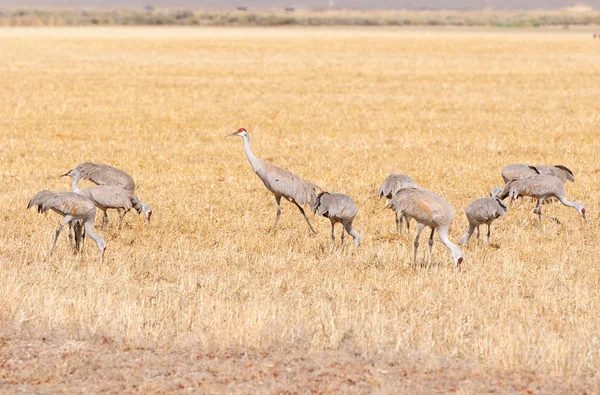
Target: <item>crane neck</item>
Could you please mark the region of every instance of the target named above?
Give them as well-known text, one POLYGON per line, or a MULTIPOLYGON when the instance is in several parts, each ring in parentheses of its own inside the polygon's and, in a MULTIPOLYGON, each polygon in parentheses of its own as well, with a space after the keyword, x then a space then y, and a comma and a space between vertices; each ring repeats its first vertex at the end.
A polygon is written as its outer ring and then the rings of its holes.
POLYGON ((73 176, 72 188, 72 192, 74 193, 81 194, 81 190, 79 189, 78 185, 80 178, 80 176, 78 175, 74 175, 76 176, 73 176))
POLYGON ((95 241, 99 249, 102 251, 104 248, 103 243, 104 245, 106 244, 102 237, 94 233, 92 223, 93 225, 93 221, 87 221, 89 222, 85 222, 84 229, 85 227, 86 235, 87 235, 95 241))
POLYGON ((253 153, 250 146, 250 140, 249 136, 245 136, 243 137, 244 143, 244 148, 246 156, 254 171, 257 172, 260 170, 261 166, 260 159, 257 158, 253 153))
POLYGON ((449 230, 441 228, 443 229, 438 229, 438 236, 441 242, 453 253, 460 250, 458 246, 450 241, 448 235, 448 231, 449 230))
POLYGON ((561 197, 557 197, 560 202, 564 205, 570 207, 575 207, 575 206, 574 202, 568 201, 565 196, 559 196, 561 197))

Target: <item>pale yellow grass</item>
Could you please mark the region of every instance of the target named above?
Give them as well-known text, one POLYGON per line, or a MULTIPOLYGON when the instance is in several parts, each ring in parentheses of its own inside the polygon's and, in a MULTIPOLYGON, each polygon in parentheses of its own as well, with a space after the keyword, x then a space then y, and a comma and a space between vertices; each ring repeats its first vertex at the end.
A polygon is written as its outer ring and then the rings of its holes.
MULTIPOLYGON (((567 376, 593 377, 600 367, 599 205, 600 45, 587 34, 521 32, 319 29, 115 29, 0 30, 0 157, 2 161, 0 200, 0 323, 37 332, 61 331, 77 338, 107 337, 132 347, 176 344, 207 350, 347 350, 369 355, 384 352, 458 358, 500 368, 525 369, 567 376), (376 188, 389 172, 409 173, 420 185, 446 197, 458 211, 450 236, 456 242, 466 227, 464 210, 471 200, 487 195, 491 187, 501 184, 500 169, 514 162, 565 164, 575 172, 577 182, 567 184, 568 197, 585 203, 590 217, 586 225, 574 210, 554 203, 544 209, 564 221, 561 226, 547 222, 540 233, 531 201, 517 206, 493 228, 493 248, 471 239, 461 273, 454 270, 448 250, 435 240, 433 269, 409 270, 414 227, 408 239, 395 234, 392 214, 376 196, 376 188), (153 223, 148 227, 136 214, 128 214, 123 231, 117 230, 114 212, 107 231, 101 233, 109 244, 103 266, 92 242, 81 257, 72 258, 63 233, 53 257, 48 254, 59 216, 24 210, 30 197, 42 189, 67 190, 70 180, 57 177, 81 161, 110 163, 129 171, 137 180, 139 197, 154 207, 153 223), (278 232, 268 236, 276 211, 275 201, 252 172, 243 153, 241 139, 226 139, 222 136, 244 126, 251 132, 254 153, 330 190, 352 195, 361 210, 354 224, 363 237, 362 247, 329 252, 329 221, 310 216, 319 233, 314 238, 296 208, 285 202, 278 232)), ((426 240, 419 257, 427 262, 426 240)))

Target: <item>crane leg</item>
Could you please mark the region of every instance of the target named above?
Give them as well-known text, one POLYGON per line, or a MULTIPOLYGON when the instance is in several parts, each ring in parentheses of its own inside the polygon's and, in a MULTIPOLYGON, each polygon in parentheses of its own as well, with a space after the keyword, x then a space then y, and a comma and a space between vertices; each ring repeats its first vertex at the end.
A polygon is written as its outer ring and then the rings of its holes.
POLYGON ((419 244, 419 240, 420 234, 423 229, 426 226, 420 223, 418 225, 418 231, 416 237, 414 241, 414 268, 416 269, 417 252, 419 244))
POLYGON ((108 219, 107 210, 103 210, 104 213, 102 225, 102 230, 104 230, 108 222, 108 219))
POLYGON ((316 235, 317 233, 312 226, 308 218, 305 213, 304 209, 296 202, 292 198, 292 201, 298 208, 304 217, 308 224, 312 232, 316 235))
POLYGON ((464 245, 467 244, 468 241, 473 233, 474 233, 475 227, 474 225, 469 224, 469 227, 466 233, 461 237, 460 241, 460 245, 464 245))
POLYGON ((332 228, 331 235, 331 239, 332 241, 331 248, 333 252, 335 248, 335 240, 334 229, 334 225, 335 225, 333 221, 331 223, 332 228))
POLYGON ((278 223, 279 218, 281 213, 281 196, 275 196, 276 201, 278 206, 277 211, 276 218, 273 227, 270 232, 270 233, 274 232, 276 227, 278 223))
POLYGON ((402 230, 398 213, 396 213, 395 216, 396 230, 401 233, 402 231, 402 230))
POLYGON ((480 237, 480 230, 479 226, 476 227, 477 231, 477 239, 481 238, 480 237))
POLYGON ((73 254, 75 255, 76 251, 74 250, 73 249, 73 240, 72 227, 72 223, 70 222, 67 224, 69 225, 68 234, 69 242, 71 250, 73 250, 73 254))
POLYGON ((345 228, 342 224, 341 240, 341 245, 343 245, 345 236, 345 228))
POLYGON ((77 222, 75 222, 73 226, 75 235, 76 250, 81 252, 82 248, 82 244, 83 242, 82 235, 82 227, 78 220, 77 222))
POLYGON ((429 246, 430 255, 429 258, 429 266, 431 269, 432 265, 432 255, 433 241, 434 231, 435 233, 435 228, 433 228, 428 242, 429 246))
POLYGON ((53 244, 50 254, 50 256, 52 256, 58 237, 64 226, 71 221, 72 221, 73 218, 71 216, 67 215, 64 219, 61 225, 57 230, 55 234, 55 238, 53 244))
POLYGON ((405 216, 403 216, 405 221, 406 221, 407 232, 408 231, 410 231, 410 218, 405 216))
POLYGON ((123 210, 122 215, 120 209, 117 209, 117 210, 119 217, 119 230, 123 229, 122 228, 122 225, 124 217, 127 213, 127 211, 123 210))
POLYGON ((351 222, 345 223, 343 224, 344 228, 349 235, 353 237, 355 247, 357 248, 360 246, 361 242, 361 238, 359 234, 352 228, 352 220, 351 222))
POLYGON ((491 228, 490 224, 487 224, 488 229, 487 236, 486 244, 488 244, 489 246, 491 233, 491 228))

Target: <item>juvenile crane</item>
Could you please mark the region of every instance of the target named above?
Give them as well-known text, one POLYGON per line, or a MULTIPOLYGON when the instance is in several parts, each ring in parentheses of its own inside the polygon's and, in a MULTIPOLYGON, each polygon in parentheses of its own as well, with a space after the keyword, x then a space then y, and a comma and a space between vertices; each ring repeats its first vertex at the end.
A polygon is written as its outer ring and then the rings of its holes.
POLYGON ((249 134, 245 128, 241 128, 234 133, 228 135, 225 137, 238 136, 243 138, 245 154, 254 171, 262 181, 267 189, 274 195, 277 205, 277 212, 275 221, 271 232, 273 232, 277 226, 281 211, 281 198, 283 197, 295 205, 303 215, 311 230, 315 235, 316 233, 304 211, 301 205, 308 205, 313 206, 317 197, 316 190, 323 190, 318 186, 301 178, 295 174, 256 157, 251 151, 249 134))
POLYGON ((559 178, 549 175, 537 175, 526 178, 513 180, 506 184, 503 190, 498 197, 503 200, 510 196, 512 200, 522 196, 527 196, 537 199, 537 204, 534 213, 538 215, 540 229, 542 226, 542 216, 545 216, 559 223, 557 218, 549 216, 542 213, 542 205, 545 199, 556 197, 563 205, 575 208, 582 216, 585 222, 587 221, 585 208, 581 202, 572 202, 566 199, 565 190, 564 185, 559 178))
POLYGON ((440 240, 450 251, 455 264, 459 268, 464 258, 463 254, 459 247, 450 241, 448 237, 449 228, 455 215, 455 211, 451 204, 440 196, 432 192, 418 188, 406 188, 397 192, 388 204, 391 207, 399 214, 415 219, 418 224, 418 231, 414 243, 414 264, 416 268, 417 251, 419 244, 420 233, 426 226, 431 228, 429 243, 430 258, 429 265, 432 266, 432 256, 433 238, 435 230, 438 229, 438 236, 440 240))
POLYGON ((65 225, 69 223, 69 240, 72 247, 71 225, 81 221, 88 237, 92 238, 96 243, 99 250, 102 255, 103 262, 106 248, 106 243, 100 236, 95 234, 93 230, 93 225, 96 213, 96 208, 93 202, 87 197, 71 192, 54 192, 45 190, 38 193, 32 198, 28 204, 27 209, 33 206, 38 206, 38 213, 44 213, 49 210, 53 211, 64 217, 63 221, 56 232, 50 255, 52 256, 58 236, 65 225))
POLYGON ((338 193, 333 193, 323 192, 318 195, 312 208, 313 212, 330 219, 332 228, 331 236, 332 242, 332 251, 335 247, 335 240, 334 229, 336 223, 342 223, 341 244, 343 246, 345 231, 353 237, 355 247, 359 247, 361 241, 361 237, 352 227, 354 219, 359 211, 355 203, 349 196, 338 193))
MULTIPOLYGON (((401 174, 392 174, 385 178, 383 183, 379 189, 378 194, 379 199, 382 199, 384 197, 389 200, 400 190, 405 188, 414 187, 418 187, 417 183, 413 179, 408 176, 401 174)), ((403 216, 398 216, 398 212, 395 219, 397 231, 402 232, 402 224, 403 216)), ((406 219, 406 224, 408 230, 410 225, 408 216, 406 219)))
POLYGON ((480 225, 486 224, 488 229, 486 242, 489 244, 491 232, 491 223, 500 216, 505 215, 508 209, 507 205, 497 197, 488 197, 475 200, 466 208, 466 216, 469 223, 469 227, 467 231, 460 240, 460 245, 465 245, 473 233, 476 228, 477 230, 477 238, 480 234, 479 229, 480 225))
MULTIPOLYGON (((98 185, 105 185, 119 187, 129 192, 133 195, 132 202, 133 206, 140 215, 143 212, 148 223, 152 215, 152 208, 147 204, 140 201, 135 194, 135 182, 131 175, 122 170, 112 166, 91 162, 85 162, 79 164, 73 169, 79 172, 81 180, 88 180, 98 185)), ((117 210, 120 216, 120 210, 117 210)))
POLYGON ((121 229, 124 216, 133 206, 132 200, 136 199, 134 195, 122 188, 108 185, 98 185, 82 189, 78 188, 78 184, 80 179, 80 174, 78 170, 74 169, 63 175, 73 177, 72 192, 88 197, 104 214, 102 226, 103 230, 106 226, 108 219, 107 209, 117 209, 119 216, 119 229, 121 229))

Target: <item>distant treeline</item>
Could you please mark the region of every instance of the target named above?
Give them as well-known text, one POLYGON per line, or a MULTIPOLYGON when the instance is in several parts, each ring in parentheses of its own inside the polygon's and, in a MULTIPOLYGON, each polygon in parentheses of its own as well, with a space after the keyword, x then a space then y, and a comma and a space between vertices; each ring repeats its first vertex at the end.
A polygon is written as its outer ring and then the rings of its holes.
POLYGON ((600 12, 534 11, 523 12, 515 11, 385 11, 372 12, 344 11, 299 12, 292 9, 277 11, 256 11, 241 9, 234 11, 212 11, 169 9, 156 9, 149 7, 145 9, 103 9, 87 10, 65 9, 0 9, 0 26, 70 26, 103 25, 141 26, 160 25, 205 26, 281 26, 288 25, 311 26, 474 26, 525 27, 583 25, 600 25, 600 12))

